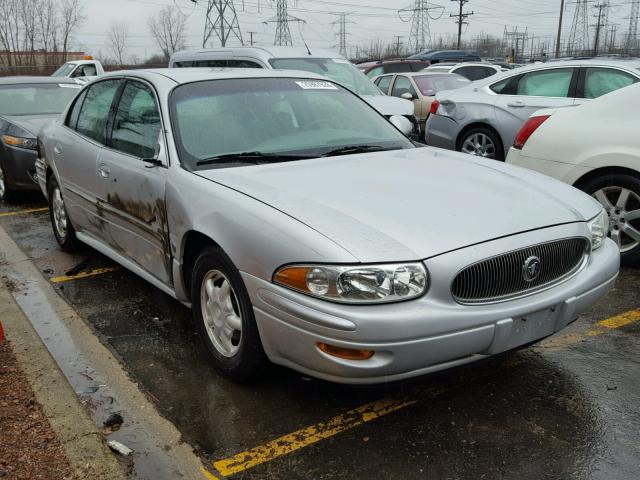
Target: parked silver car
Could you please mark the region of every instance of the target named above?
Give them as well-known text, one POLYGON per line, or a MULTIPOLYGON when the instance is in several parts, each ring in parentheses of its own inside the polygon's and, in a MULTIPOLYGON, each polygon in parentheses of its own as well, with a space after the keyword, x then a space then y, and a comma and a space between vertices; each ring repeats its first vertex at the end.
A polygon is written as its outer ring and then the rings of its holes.
POLYGON ((540 109, 570 106, 581 103, 640 81, 640 61, 594 59, 566 61, 532 65, 500 74, 475 82, 467 87, 437 95, 438 107, 427 122, 425 142, 429 145, 500 160, 504 159, 518 131, 531 114, 540 109))
POLYGON ((216 368, 239 381, 258 375, 267 360, 335 382, 374 383, 400 379, 467 363, 534 342, 561 329, 590 307, 612 286, 619 269, 619 251, 607 235, 606 214, 596 200, 562 183, 531 171, 428 148, 418 148, 357 95, 322 77, 295 71, 173 69, 109 74, 84 88, 60 121, 45 128, 40 137, 39 179, 49 199, 54 235, 63 249, 73 249, 81 241, 95 248, 192 308, 196 322, 216 368))

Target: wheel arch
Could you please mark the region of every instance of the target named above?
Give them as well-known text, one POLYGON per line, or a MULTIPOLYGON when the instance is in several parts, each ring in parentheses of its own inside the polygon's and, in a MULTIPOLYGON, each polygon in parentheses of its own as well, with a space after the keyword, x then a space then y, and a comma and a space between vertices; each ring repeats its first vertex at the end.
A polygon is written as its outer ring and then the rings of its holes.
POLYGON ((631 168, 616 166, 608 166, 594 169, 584 174, 573 183, 574 187, 582 190, 584 186, 596 178, 608 175, 622 174, 634 176, 640 180, 640 172, 631 168))
POLYGON ((191 294, 191 286, 193 269, 196 261, 199 255, 205 248, 210 247, 222 249, 219 244, 210 237, 196 230, 189 230, 183 236, 181 252, 181 271, 180 273, 182 282, 185 288, 185 293, 190 300, 191 294))

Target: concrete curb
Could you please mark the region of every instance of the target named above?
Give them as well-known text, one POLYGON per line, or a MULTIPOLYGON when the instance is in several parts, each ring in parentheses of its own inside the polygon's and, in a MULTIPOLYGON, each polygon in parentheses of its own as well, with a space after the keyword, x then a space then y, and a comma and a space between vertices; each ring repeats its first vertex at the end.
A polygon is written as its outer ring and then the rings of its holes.
MULTIPOLYGON (((118 409, 126 412, 125 426, 113 436, 130 434, 129 440, 138 442, 134 468, 142 467, 144 471, 136 471, 136 478, 171 479, 200 479, 208 477, 203 470, 203 464, 190 445, 182 441, 182 435, 173 424, 162 416, 153 404, 132 380, 114 356, 70 305, 59 295, 38 269, 0 226, 0 273, 16 286, 10 293, 3 289, 3 295, 13 296, 23 315, 18 319, 19 331, 25 330, 25 326, 31 326, 32 337, 21 338, 13 324, 7 318, 5 332, 11 340, 20 345, 17 349, 22 358, 29 358, 31 352, 24 351, 33 343, 39 345, 50 361, 48 369, 40 367, 31 373, 34 377, 47 375, 50 369, 62 374, 53 361, 61 351, 56 351, 55 338, 44 341, 54 343, 45 347, 40 339, 44 325, 58 324, 60 328, 54 336, 67 336, 76 349, 75 357, 82 357, 92 368, 94 378, 107 385, 118 409), (53 355, 49 355, 45 348, 49 349, 53 355)), ((57 378, 55 383, 65 385, 74 397, 59 403, 63 413, 67 400, 76 406, 79 402, 64 375, 57 378)), ((91 475, 96 478, 114 480, 127 477, 106 475, 91 475)), ((91 422, 91 432, 86 436, 95 438, 96 424, 91 422)), ((68 415, 74 423, 79 422, 78 416, 68 415)), ((36 390, 47 390, 48 384, 39 386, 36 390)), ((0 303, 3 307, 9 303, 2 297, 0 303)), ((60 413, 56 411, 52 413, 54 418, 60 413)), ((43 406, 49 397, 43 397, 43 406)), ((87 412, 83 410, 84 418, 88 418, 87 412)))
POLYGON ((24 372, 34 391, 36 397, 65 450, 77 478, 106 478, 115 480, 127 478, 115 457, 108 449, 101 434, 78 399, 75 393, 29 321, 3 284, 0 288, 0 314, 20 367, 24 372))

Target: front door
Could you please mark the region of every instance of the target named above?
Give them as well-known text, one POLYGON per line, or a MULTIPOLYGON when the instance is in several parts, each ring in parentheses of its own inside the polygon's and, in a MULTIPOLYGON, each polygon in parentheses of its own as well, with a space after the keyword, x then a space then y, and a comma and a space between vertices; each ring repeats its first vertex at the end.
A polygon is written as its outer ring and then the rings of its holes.
POLYGON ((107 147, 103 149, 98 160, 97 176, 99 197, 102 207, 100 213, 107 226, 108 233, 104 238, 114 250, 140 266, 147 272, 166 285, 171 285, 171 256, 169 246, 165 199, 165 187, 168 165, 159 109, 155 93, 151 86, 140 81, 128 79, 125 85, 108 127, 107 147), (148 160, 158 160, 158 166, 148 160))

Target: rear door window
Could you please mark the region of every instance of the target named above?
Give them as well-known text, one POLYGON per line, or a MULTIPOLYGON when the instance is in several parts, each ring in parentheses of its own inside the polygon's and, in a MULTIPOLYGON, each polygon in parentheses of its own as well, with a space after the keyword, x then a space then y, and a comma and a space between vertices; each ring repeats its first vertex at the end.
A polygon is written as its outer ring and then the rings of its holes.
POLYGON ((121 84, 121 79, 115 79, 113 80, 108 80, 93 84, 88 89, 77 120, 76 130, 81 134, 102 144, 106 144, 106 126, 109 115, 115 96, 118 91, 121 84))
POLYGON ((160 114, 153 91, 145 84, 135 81, 128 81, 120 98, 114 122, 109 146, 119 151, 141 158, 153 158, 158 143, 161 127, 160 114))
POLYGON ((611 92, 638 82, 638 79, 630 74, 616 69, 598 67, 594 68, 586 68, 584 88, 584 98, 591 99, 597 98, 611 92))
POLYGON ((553 97, 568 98, 574 72, 574 68, 557 68, 526 73, 522 75, 518 84, 515 95, 530 96, 553 97))
POLYGON ((389 87, 393 77, 393 75, 389 75, 387 76, 383 76, 378 78, 375 83, 376 83, 379 88, 387 95, 389 91, 389 87))
POLYGON ((385 73, 383 67, 375 67, 366 74, 369 78, 372 78, 382 74, 385 73))

